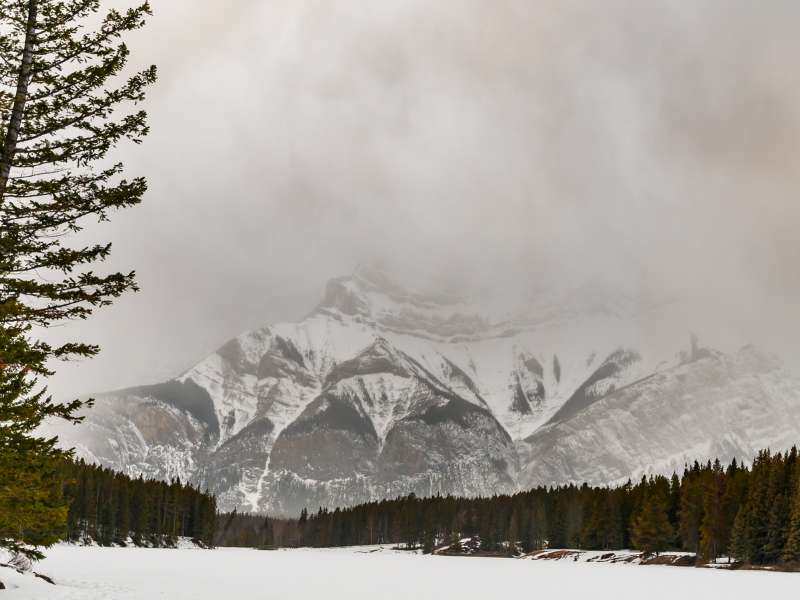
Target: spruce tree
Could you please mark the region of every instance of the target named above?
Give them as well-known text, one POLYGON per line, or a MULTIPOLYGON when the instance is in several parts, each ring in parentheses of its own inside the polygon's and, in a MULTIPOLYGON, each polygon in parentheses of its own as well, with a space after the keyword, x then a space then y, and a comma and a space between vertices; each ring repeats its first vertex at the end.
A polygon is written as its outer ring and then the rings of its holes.
POLYGON ((508 527, 508 531, 507 540, 509 544, 509 550, 512 554, 516 554, 518 549, 517 544, 519 540, 519 533, 520 529, 519 524, 520 519, 518 511, 515 508, 512 512, 508 527))
POLYGON ((769 451, 761 451, 754 461, 750 486, 746 503, 748 520, 747 525, 749 552, 749 561, 755 564, 763 564, 765 560, 765 550, 769 541, 770 527, 770 515, 773 498, 772 493, 778 490, 774 480, 775 470, 773 465, 777 457, 773 457, 769 451))
POLYGON ((422 546, 422 550, 424 554, 432 554, 434 550, 435 546, 435 537, 434 532, 432 528, 426 528, 423 534, 422 546))
POLYGON ((70 245, 70 235, 82 230, 87 219, 106 220, 112 211, 138 204, 147 186, 142 178, 124 179, 122 165, 107 161, 109 152, 123 140, 139 142, 147 132, 146 115, 141 111, 126 111, 126 107, 144 100, 145 88, 156 80, 154 66, 117 83, 130 54, 122 39, 127 32, 141 27, 150 10, 147 2, 125 12, 109 11, 95 29, 89 26, 100 9, 99 0, 0 0, 0 249, 0 478, 6 487, 0 497, 0 545, 37 557, 42 555, 23 544, 47 546, 57 540, 68 516, 55 479, 66 453, 58 449, 56 440, 38 436, 35 431, 45 418, 61 418, 77 423, 82 402, 56 403, 39 382, 51 374, 52 361, 96 355, 98 347, 77 340, 53 346, 38 338, 35 332, 66 320, 87 318, 92 311, 135 287, 133 273, 96 273, 91 267, 109 257, 110 244, 70 245))
POLYGON ((666 496, 659 487, 651 484, 641 509, 633 524, 632 531, 632 540, 634 545, 646 555, 654 553, 658 554, 669 547, 673 539, 674 531, 668 519, 668 501, 666 496))
POLYGON ((766 532, 762 551, 764 563, 775 563, 780 559, 786 543, 786 534, 790 509, 787 497, 787 483, 786 460, 779 452, 773 459, 770 468, 766 516, 766 532))
POLYGON ((750 514, 747 504, 742 504, 739 509, 735 518, 732 530, 729 551, 730 555, 743 562, 750 562, 754 553, 754 547, 750 522, 750 514))
POLYGON ((787 532, 787 540, 781 557, 783 561, 790 562, 800 562, 800 478, 798 478, 793 496, 791 512, 787 532))
POLYGON ((271 548, 274 544, 274 536, 272 523, 269 518, 265 518, 262 525, 261 536, 261 548, 271 548))
POLYGON ((694 467, 690 470, 685 471, 680 493, 679 524, 679 530, 682 548, 690 552, 699 553, 700 529, 702 517, 703 498, 701 484, 701 473, 699 465, 695 463, 694 467))
POLYGON ((726 517, 724 501, 726 490, 726 480, 719 461, 715 461, 713 470, 704 472, 702 480, 703 505, 702 518, 700 528, 700 547, 702 556, 706 561, 713 562, 720 554, 727 543, 726 517))
POLYGON ((584 522, 580 538, 580 547, 590 549, 602 549, 607 548, 610 525, 610 520, 612 513, 608 509, 607 500, 605 490, 597 490, 592 496, 588 503, 587 517, 584 522))
POLYGON ((62 484, 59 464, 47 455, 34 451, 26 452, 22 447, 11 451, 4 449, 0 454, 0 545, 16 552, 21 552, 34 559, 43 557, 40 552, 22 545, 48 546, 66 536, 66 527, 68 508, 62 496, 62 484))
POLYGON ((127 543, 127 539, 131 531, 131 518, 130 495, 130 484, 126 477, 120 482, 119 499, 119 519, 118 528, 115 541, 117 544, 124 545, 127 543))
POLYGON ((783 494, 779 494, 776 499, 772 502, 769 513, 767 541, 764 547, 764 562, 769 563, 774 563, 781 559, 784 552, 787 541, 787 530, 789 523, 789 514, 788 503, 783 494))

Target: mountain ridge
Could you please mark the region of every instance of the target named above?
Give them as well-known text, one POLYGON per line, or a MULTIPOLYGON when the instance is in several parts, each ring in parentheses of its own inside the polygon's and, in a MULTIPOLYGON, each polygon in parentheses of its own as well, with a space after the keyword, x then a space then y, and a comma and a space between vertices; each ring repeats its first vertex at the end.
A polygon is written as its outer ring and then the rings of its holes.
MULTIPOLYGON (((799 384, 770 359, 753 348, 730 356, 703 348, 674 326, 660 307, 637 308, 626 298, 615 306, 612 297, 558 301, 542 293, 527 314, 489 318, 466 299, 455 295, 430 296, 408 292, 380 273, 362 269, 350 276, 331 280, 319 305, 299 322, 275 324, 240 334, 169 382, 103 393, 80 429, 54 428, 84 458, 137 475, 189 480, 214 492, 223 508, 293 514, 305 506, 347 504, 406 493, 480 495, 514 490, 521 486, 571 481, 576 477, 615 477, 627 469, 632 475, 645 469, 636 456, 648 456, 653 464, 673 464, 683 442, 696 445, 702 435, 724 440, 731 422, 711 420, 713 427, 691 429, 673 444, 662 441, 660 458, 639 448, 638 455, 626 450, 644 426, 655 427, 647 415, 659 414, 666 427, 684 417, 658 407, 673 401, 690 415, 706 412, 672 397, 687 392, 719 395, 745 382, 754 402, 775 422, 777 441, 800 435, 799 384), (696 383, 690 388, 676 384, 679 372, 696 383), (609 407, 618 421, 609 422, 598 407, 609 407), (631 397, 653 406, 641 411, 631 397), (594 468, 592 456, 604 457, 594 468)), ((745 431, 731 447, 744 453, 755 447, 745 431)), ((748 399, 737 397, 738 409, 749 414, 748 399)), ((764 431, 752 432, 759 443, 766 441, 764 431)))

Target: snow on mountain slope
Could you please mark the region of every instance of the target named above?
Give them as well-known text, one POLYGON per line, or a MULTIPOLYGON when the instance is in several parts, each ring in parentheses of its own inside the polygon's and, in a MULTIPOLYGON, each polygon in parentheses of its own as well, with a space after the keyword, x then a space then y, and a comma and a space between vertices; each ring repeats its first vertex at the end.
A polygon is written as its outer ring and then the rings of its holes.
POLYGON ((652 473, 667 474, 682 470, 685 464, 696 459, 718 457, 724 462, 751 457, 762 448, 785 449, 798 443, 800 436, 800 383, 786 376, 776 359, 748 346, 731 356, 703 349, 696 352, 683 363, 651 375, 610 393, 581 410, 553 420, 519 443, 521 464, 520 483, 523 487, 571 482, 608 483, 652 473))
MULTIPOLYGON (((301 322, 273 325, 240 335, 170 382, 102 394, 80 428, 57 428, 65 444, 76 447, 80 455, 134 474, 189 479, 216 492, 221 508, 292 513, 304 506, 345 504, 409 492, 479 494, 508 490, 553 478, 616 479, 650 465, 673 464, 679 449, 702 458, 735 435, 735 448, 743 451, 800 437, 800 425, 786 418, 798 399, 794 382, 777 369, 767 378, 737 389, 741 369, 727 369, 696 383, 691 392, 701 398, 706 386, 712 391, 740 389, 727 410, 749 412, 752 406, 769 406, 761 429, 733 429, 734 423, 716 421, 702 432, 712 436, 716 444, 703 444, 691 436, 647 449, 627 447, 646 430, 647 413, 638 414, 635 399, 669 397, 678 393, 675 374, 712 359, 728 364, 739 359, 688 347, 682 311, 669 304, 655 305, 585 289, 562 294, 541 292, 521 304, 525 308, 490 316, 464 298, 409 293, 375 270, 363 269, 328 283, 322 302, 301 322), (627 397, 630 405, 605 417, 600 407, 627 397), (770 436, 770 420, 780 420, 780 432, 770 436), (593 467, 591 457, 600 453, 602 460, 593 467)), ((687 402, 676 405, 675 419, 707 419, 705 407, 687 402)), ((726 407, 720 394, 718 412, 726 407)))
POLYGON ((516 455, 512 440, 486 407, 478 401, 470 401, 457 394, 414 359, 392 347, 385 339, 379 338, 354 358, 339 364, 329 372, 324 391, 277 438, 271 456, 271 484, 267 506, 294 513, 304 506, 329 503, 332 495, 342 504, 413 492, 419 495, 428 495, 440 492, 473 495, 513 489, 516 476, 516 455))
POLYGON ((208 453, 218 438, 218 425, 208 395, 204 389, 190 382, 171 381, 163 384, 128 389, 94 396, 97 404, 87 411, 85 422, 78 426, 59 421, 48 423, 45 433, 58 435, 65 446, 75 448, 79 457, 131 474, 163 479, 178 477, 185 481, 193 477, 206 462, 208 453))

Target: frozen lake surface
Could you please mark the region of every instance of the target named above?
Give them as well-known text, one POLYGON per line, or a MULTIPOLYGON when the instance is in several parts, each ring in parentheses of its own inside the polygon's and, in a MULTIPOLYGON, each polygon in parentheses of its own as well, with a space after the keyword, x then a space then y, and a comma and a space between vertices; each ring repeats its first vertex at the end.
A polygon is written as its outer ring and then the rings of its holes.
POLYGON ((475 599, 523 597, 578 599, 648 600, 686 598, 764 599, 793 597, 800 588, 800 574, 743 571, 731 572, 693 568, 500 559, 490 558, 426 556, 384 549, 367 548, 260 551, 246 549, 180 550, 97 548, 58 546, 48 551, 48 558, 34 567, 39 572, 53 577, 59 584, 55 586, 8 569, 0 569, 0 578, 9 589, 0 592, 0 600, 214 600, 263 599, 324 600, 475 599))

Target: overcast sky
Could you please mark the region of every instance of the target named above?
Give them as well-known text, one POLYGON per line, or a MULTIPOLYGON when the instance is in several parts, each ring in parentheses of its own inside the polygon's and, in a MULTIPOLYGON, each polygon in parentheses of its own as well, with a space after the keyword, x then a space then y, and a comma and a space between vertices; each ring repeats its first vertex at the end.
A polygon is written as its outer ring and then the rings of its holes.
POLYGON ((746 327, 765 344, 800 363, 800 233, 800 3, 795 0, 647 0, 463 0, 459 1, 151 0, 156 13, 146 29, 132 37, 133 63, 159 65, 160 80, 147 101, 153 131, 143 146, 118 150, 132 174, 146 174, 151 186, 143 206, 121 213, 91 234, 114 242, 113 268, 138 270, 141 290, 87 322, 60 329, 103 345, 101 358, 65 368, 52 382, 53 392, 64 395, 156 381, 176 374, 237 333, 270 322, 301 318, 317 303, 327 278, 351 272, 357 263, 382 261, 402 278, 481 288, 591 281, 696 297, 736 327, 746 327))

